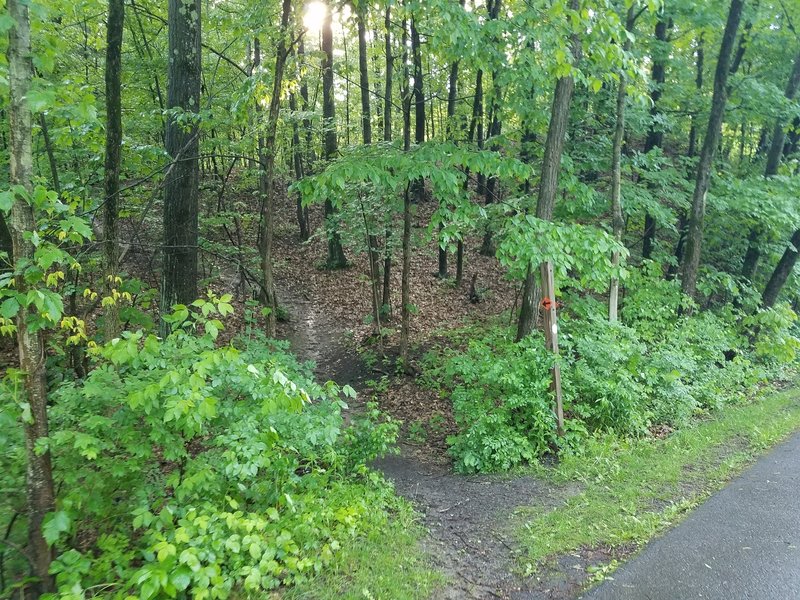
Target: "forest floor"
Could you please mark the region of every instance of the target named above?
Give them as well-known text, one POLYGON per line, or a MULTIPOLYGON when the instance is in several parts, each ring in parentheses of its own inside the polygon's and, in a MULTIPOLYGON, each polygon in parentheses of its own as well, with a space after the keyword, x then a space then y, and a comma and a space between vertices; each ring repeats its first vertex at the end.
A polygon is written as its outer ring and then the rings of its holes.
MULTIPOLYGON (((292 350, 303 360, 314 361, 317 378, 353 386, 359 394, 355 411, 372 397, 387 414, 402 421, 400 453, 383 458, 373 465, 394 483, 396 491, 415 505, 430 533, 422 545, 436 569, 445 575, 447 583, 434 597, 443 599, 526 598, 573 599, 585 587, 591 566, 608 562, 621 552, 599 549, 571 554, 555 562, 536 577, 522 577, 518 563, 522 551, 515 539, 517 508, 547 512, 580 490, 576 484, 560 485, 533 476, 455 475, 444 440, 455 428, 449 401, 417 383, 414 377, 395 373, 391 359, 381 360, 370 343, 371 326, 365 318, 371 313, 365 256, 349 256, 351 267, 334 272, 318 268, 324 256, 324 240, 316 239, 300 245, 291 217, 293 206, 284 199, 276 235, 276 281, 278 300, 286 315, 279 327, 279 336, 290 341, 292 350)), ((510 309, 515 299, 515 290, 494 258, 483 257, 477 252, 478 240, 467 241, 464 283, 460 286, 436 278, 436 251, 433 241, 418 247, 413 255, 411 299, 419 311, 412 318, 412 367, 430 345, 442 342, 442 333, 476 320, 497 316, 510 309), (483 301, 474 305, 467 296, 473 274, 483 301)), ((416 206, 420 214, 415 219, 415 235, 423 236, 429 205, 416 206)), ((396 356, 397 331, 386 338, 386 357, 396 356)), ((393 274, 393 299, 399 295, 399 271, 393 274)), ((398 326, 399 316, 383 325, 390 331, 398 326)))

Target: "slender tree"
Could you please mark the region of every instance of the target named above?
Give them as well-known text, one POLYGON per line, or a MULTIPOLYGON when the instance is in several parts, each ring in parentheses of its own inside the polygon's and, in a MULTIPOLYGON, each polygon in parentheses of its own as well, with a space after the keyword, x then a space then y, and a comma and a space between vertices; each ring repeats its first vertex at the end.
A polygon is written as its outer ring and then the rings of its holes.
MULTIPOLYGON (((107 288, 113 288, 119 270, 118 233, 117 229, 122 136, 121 94, 121 60, 124 23, 124 0, 109 0, 109 13, 108 17, 105 73, 106 127, 104 177, 105 204, 104 209, 104 241, 107 284, 107 288)), ((117 337, 119 330, 119 315, 116 303, 108 306, 105 315, 105 336, 107 340, 117 337)))
MULTIPOLYGON (((28 554, 33 574, 37 580, 34 586, 35 596, 53 591, 53 579, 49 571, 54 552, 43 537, 42 527, 45 515, 54 509, 55 499, 49 444, 44 443, 48 438, 47 389, 45 343, 43 331, 30 329, 28 323, 33 308, 26 307, 19 310, 16 317, 17 339, 20 367, 24 375, 24 393, 30 409, 30 417, 24 421, 25 445, 27 461, 28 531, 28 554)), ((28 99, 33 71, 28 3, 23 0, 8 0, 6 6, 13 25, 9 30, 7 57, 8 63, 10 152, 9 173, 11 186, 22 186, 29 195, 32 191, 33 166, 32 145, 32 114, 28 99)), ((8 223, 13 245, 16 290, 23 295, 30 289, 22 270, 33 261, 35 249, 30 237, 37 229, 32 207, 26 198, 17 196, 12 205, 8 223)))
MULTIPOLYGON (((337 156, 338 148, 335 113, 333 54, 332 8, 330 2, 327 5, 321 33, 321 48, 323 53, 322 72, 323 94, 323 123, 324 157, 328 162, 337 156)), ((337 228, 334 222, 336 213, 333 204, 327 199, 324 205, 324 212, 326 220, 328 242, 327 251, 327 268, 332 269, 343 268, 347 266, 347 262, 337 228)))
MULTIPOLYGON (((615 125, 612 149, 612 176, 611 189, 612 211, 612 227, 615 240, 621 243, 624 227, 624 220, 622 210, 621 185, 621 162, 622 150, 625 128, 625 107, 627 91, 627 77, 624 71, 620 75, 617 93, 615 112, 615 125)), ((615 277, 610 281, 609 298, 609 319, 612 323, 618 320, 618 310, 619 280, 615 277)), ((626 31, 632 31, 636 16, 632 5, 628 11, 626 21, 626 31)), ((612 263, 614 267, 618 267, 620 260, 620 252, 615 250, 612 254, 612 263)), ((628 37, 622 46, 627 53, 630 47, 630 41, 628 37)))
MULTIPOLYGON (((552 220, 558 185, 561 159, 568 125, 570 108, 575 84, 572 73, 558 79, 555 88, 541 172, 536 212, 537 219, 552 220)), ((538 313, 536 280, 533 268, 529 264, 524 284, 516 337, 517 342, 529 335, 535 326, 538 313)), ((581 52, 580 39, 572 35, 572 53, 575 61, 579 60, 581 52)), ((573 11, 578 9, 577 0, 572 0, 570 6, 573 11)))
POLYGON ((719 56, 715 72, 713 96, 707 131, 700 156, 688 225, 685 254, 682 271, 682 291, 692 297, 695 292, 700 261, 706 196, 710 183, 712 165, 721 135, 721 130, 727 98, 727 83, 730 70, 730 61, 745 0, 732 0, 721 44, 719 56))
MULTIPOLYGON (((666 79, 666 64, 669 56, 668 39, 668 33, 672 26, 672 20, 662 14, 655 27, 654 36, 656 40, 652 58, 652 79, 650 96, 651 102, 651 122, 645 142, 644 153, 648 153, 655 148, 660 148, 663 143, 663 128, 659 121, 660 103, 666 79)), ((649 259, 652 254, 656 230, 656 221, 648 211, 645 215, 642 255, 643 259, 649 259)))
POLYGON ((261 148, 260 167, 263 182, 260 186, 264 194, 262 205, 263 209, 261 217, 261 263, 263 279, 263 300, 266 307, 270 309, 267 319, 267 336, 275 336, 276 318, 278 305, 274 285, 272 252, 273 248, 275 210, 274 193, 276 132, 280 112, 281 94, 283 79, 288 52, 286 39, 289 34, 292 5, 291 0, 283 0, 279 36, 276 52, 275 67, 273 74, 273 84, 265 130, 263 136, 263 146, 259 144, 261 148))
POLYGON ((172 161, 165 178, 163 272, 161 307, 163 313, 169 312, 171 306, 177 303, 188 304, 197 298, 198 260, 199 131, 196 115, 199 111, 201 80, 201 0, 169 0, 168 11, 169 46, 167 107, 170 111, 166 126, 165 142, 166 150, 172 161))
MULTIPOLYGON (((785 145, 786 135, 783 118, 779 115, 775 123, 772 139, 768 150, 764 176, 768 178, 777 175, 785 145)), ((761 255, 761 232, 758 226, 753 226, 750 231, 748 238, 748 246, 743 261, 742 276, 750 280, 754 278, 761 255)), ((785 89, 785 97, 790 101, 794 99, 800 86, 800 51, 794 59, 793 68, 785 89)), ((778 286, 780 278, 773 280, 772 286, 778 286)), ((771 290, 770 295, 777 294, 771 290)), ((780 288, 784 284, 780 283, 780 288)))

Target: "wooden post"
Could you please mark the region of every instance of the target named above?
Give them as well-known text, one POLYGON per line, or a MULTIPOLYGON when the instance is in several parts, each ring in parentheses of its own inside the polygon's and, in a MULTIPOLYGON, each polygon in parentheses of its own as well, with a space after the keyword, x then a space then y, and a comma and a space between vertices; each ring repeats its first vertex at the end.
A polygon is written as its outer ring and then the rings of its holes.
POLYGON ((560 369, 558 362, 559 347, 558 342, 557 307, 555 298, 554 272, 552 263, 548 261, 541 264, 542 298, 544 329, 547 347, 554 354, 555 360, 552 370, 552 377, 551 388, 554 394, 555 402, 555 413, 557 420, 557 427, 558 435, 564 435, 564 424, 560 369))

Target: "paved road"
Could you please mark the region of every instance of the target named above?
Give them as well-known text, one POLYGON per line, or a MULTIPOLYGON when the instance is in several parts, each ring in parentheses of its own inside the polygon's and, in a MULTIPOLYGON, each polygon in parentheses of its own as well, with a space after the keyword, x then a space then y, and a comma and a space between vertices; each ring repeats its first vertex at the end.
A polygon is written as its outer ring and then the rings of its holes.
POLYGON ((761 460, 692 513, 684 522, 647 546, 640 554, 618 570, 611 579, 585 595, 584 600, 684 600, 700 598, 714 600, 800 600, 800 433, 761 460))

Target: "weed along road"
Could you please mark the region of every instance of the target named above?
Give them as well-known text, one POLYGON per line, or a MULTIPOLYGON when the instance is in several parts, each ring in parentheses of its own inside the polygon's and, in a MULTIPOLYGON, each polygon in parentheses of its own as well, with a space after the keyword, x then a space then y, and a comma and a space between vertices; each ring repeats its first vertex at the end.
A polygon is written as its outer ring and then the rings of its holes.
POLYGON ((797 506, 800 487, 800 434, 795 434, 790 440, 778 447, 701 506, 681 524, 647 546, 638 556, 622 567, 608 580, 584 596, 584 600, 681 600, 697 598, 716 600, 794 600, 800 597, 800 511, 797 506))

